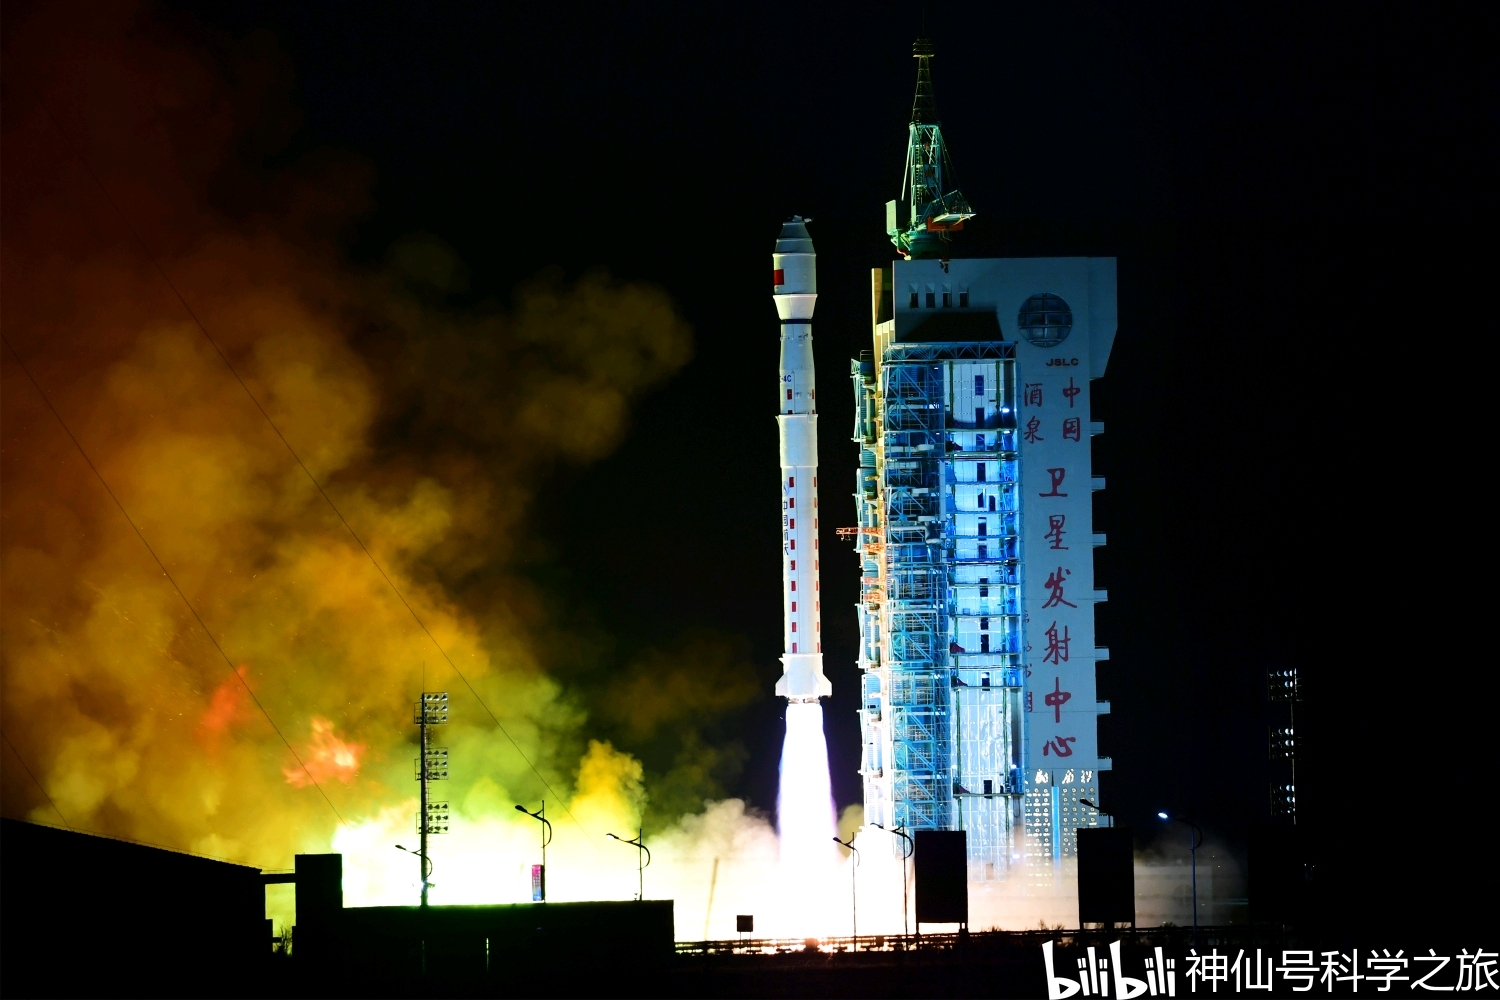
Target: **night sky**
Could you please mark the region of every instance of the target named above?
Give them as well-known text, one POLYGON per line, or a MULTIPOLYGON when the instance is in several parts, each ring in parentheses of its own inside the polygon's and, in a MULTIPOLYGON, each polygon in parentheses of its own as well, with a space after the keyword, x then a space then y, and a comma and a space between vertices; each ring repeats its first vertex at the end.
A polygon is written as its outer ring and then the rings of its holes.
MULTIPOLYGON (((1098 556, 1099 640, 1112 654, 1100 667, 1101 752, 1114 760, 1102 797, 1148 843, 1162 835, 1157 808, 1186 811, 1231 846, 1269 818, 1267 728, 1283 718, 1266 700, 1265 670, 1295 665, 1304 677, 1302 809, 1320 847, 1321 876, 1350 911, 1403 894, 1426 906, 1469 891, 1424 875, 1411 859, 1488 839, 1440 802, 1493 799, 1494 745, 1479 742, 1479 686, 1493 669, 1477 610, 1490 560, 1474 467, 1447 464, 1477 425, 1470 412, 1491 376, 1475 364, 1476 339, 1495 322, 1479 275, 1495 215, 1495 121, 1492 28, 1410 5, 1226 5, 928 5, 937 104, 962 188, 979 215, 955 245, 956 256, 1114 255, 1119 258, 1119 337, 1093 403, 1108 432, 1095 440, 1096 528, 1110 539, 1098 556)), ((376 261, 398 236, 424 231, 452 245, 470 269, 472 299, 506 297, 514 283, 552 266, 570 278, 595 267, 665 287, 696 331, 695 360, 639 406, 624 446, 602 463, 558 471, 543 489, 531 567, 559 630, 616 656, 698 635, 744 637, 766 695, 724 726, 750 753, 728 790, 772 807, 781 732, 773 685, 780 639, 775 428, 770 396, 778 349, 768 258, 780 221, 794 212, 813 217, 822 291, 815 319, 825 528, 854 523, 849 359, 869 344, 869 271, 894 255, 883 232, 884 201, 897 196, 915 69, 909 46, 923 28, 921 5, 511 5, 241 2, 170 8, 235 36, 266 30, 291 63, 303 123, 279 158, 330 145, 363 156, 376 170, 375 209, 348 237, 354 259, 376 261)), ((828 737, 838 804, 859 802, 854 556, 826 530, 823 550, 828 737)))

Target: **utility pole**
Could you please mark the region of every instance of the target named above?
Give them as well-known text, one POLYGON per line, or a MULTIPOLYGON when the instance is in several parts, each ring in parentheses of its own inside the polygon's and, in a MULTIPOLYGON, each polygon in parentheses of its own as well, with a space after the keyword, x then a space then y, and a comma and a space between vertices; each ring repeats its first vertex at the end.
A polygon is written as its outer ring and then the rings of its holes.
POLYGON ((448 779, 449 752, 447 748, 430 746, 430 727, 448 723, 448 692, 423 692, 415 708, 414 721, 419 729, 420 755, 416 762, 417 777, 420 785, 420 799, 417 823, 420 840, 418 853, 421 879, 421 908, 426 909, 429 903, 430 878, 433 868, 429 853, 429 835, 447 833, 449 828, 449 803, 445 800, 436 802, 429 797, 429 785, 431 781, 448 779))
POLYGON ((1272 813, 1274 817, 1287 819, 1294 827, 1297 822, 1296 793, 1296 775, 1297 747, 1295 717, 1295 706, 1301 699, 1297 667, 1269 669, 1267 674, 1269 699, 1273 702, 1285 702, 1288 706, 1288 725, 1284 727, 1271 727, 1269 731, 1269 754, 1272 761, 1284 760, 1290 763, 1290 781, 1286 783, 1273 782, 1271 793, 1272 813))
POLYGON ((550 823, 545 817, 545 801, 543 798, 539 810, 535 812, 528 810, 522 805, 516 804, 514 809, 539 820, 542 825, 541 834, 541 847, 542 863, 540 867, 533 866, 533 902, 545 902, 546 896, 545 890, 546 868, 546 849, 552 838, 552 827, 550 823))
POLYGON ((914 844, 903 825, 888 829, 881 824, 870 824, 877 828, 901 838, 902 859, 903 903, 903 949, 905 945, 905 939, 909 933, 908 910, 909 891, 908 886, 908 862, 914 851, 914 844))
POLYGON ((643 827, 639 827, 637 837, 633 839, 622 838, 612 833, 607 833, 606 836, 629 846, 636 846, 638 850, 638 891, 637 900, 644 900, 644 891, 643 876, 644 870, 651 862, 651 857, 649 849, 645 847, 643 840, 643 827))
POLYGON ((858 951, 857 914, 857 882, 856 875, 859 862, 859 851, 853 846, 854 837, 851 833, 849 841, 843 841, 835 835, 832 840, 851 851, 853 860, 851 868, 851 891, 852 925, 854 944, 853 950, 858 951))

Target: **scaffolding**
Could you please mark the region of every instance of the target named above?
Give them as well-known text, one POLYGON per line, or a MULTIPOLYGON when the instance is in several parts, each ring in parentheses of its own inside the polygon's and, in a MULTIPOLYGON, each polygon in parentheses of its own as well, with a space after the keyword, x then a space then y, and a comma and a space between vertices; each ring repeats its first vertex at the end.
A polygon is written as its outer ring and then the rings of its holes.
POLYGON ((907 829, 953 829, 955 817, 953 805, 952 671, 949 665, 947 601, 948 568, 943 558, 941 513, 945 438, 943 366, 929 362, 882 364, 880 371, 880 489, 885 548, 883 622, 888 683, 885 699, 889 717, 892 820, 907 829))
POLYGON ((1023 824, 1023 680, 1018 560, 1018 476, 1014 419, 1013 345, 1000 343, 906 344, 885 348, 878 367, 868 353, 850 366, 856 399, 855 439, 861 452, 855 497, 860 523, 854 546, 861 561, 860 665, 864 672, 861 713, 867 818, 908 829, 964 829, 968 836, 970 875, 976 882, 1005 876, 1018 848, 1015 831, 1023 824))

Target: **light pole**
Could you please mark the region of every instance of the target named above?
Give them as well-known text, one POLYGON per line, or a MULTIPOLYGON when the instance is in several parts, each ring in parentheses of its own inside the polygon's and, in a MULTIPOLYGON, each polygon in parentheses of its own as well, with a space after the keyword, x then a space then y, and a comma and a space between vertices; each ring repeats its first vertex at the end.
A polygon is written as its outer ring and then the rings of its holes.
POLYGON ((638 828, 638 836, 633 839, 622 838, 612 833, 606 833, 607 837, 628 845, 638 847, 638 891, 637 900, 644 901, 643 874, 644 870, 651 862, 650 850, 643 844, 643 828, 638 828))
POLYGON ((1171 817, 1164 811, 1158 811, 1157 816, 1164 821, 1174 821, 1182 823, 1190 827, 1193 832, 1193 838, 1190 846, 1192 879, 1193 933, 1193 946, 1197 947, 1198 909, 1196 879, 1196 851, 1202 842, 1202 830, 1190 820, 1182 817, 1171 817))
POLYGON ((422 851, 412 851, 397 843, 394 848, 418 857, 421 863, 420 867, 422 874, 422 895, 425 901, 428 888, 434 884, 429 881, 433 868, 431 861, 422 851))
POLYGON ((850 840, 846 842, 841 840, 836 836, 832 838, 835 842, 849 849, 853 855, 853 864, 851 868, 851 887, 852 919, 854 943, 854 950, 857 951, 857 892, 856 871, 859 864, 859 851, 853 845, 854 838, 852 834, 850 840))
POLYGON ((902 846, 903 904, 903 946, 905 937, 909 933, 908 914, 907 862, 914 852, 914 844, 911 837, 904 831, 904 827, 898 827, 889 830, 879 823, 870 825, 899 837, 904 841, 902 846))
POLYGON ((541 849, 542 853, 542 860, 540 886, 540 901, 545 901, 546 857, 546 849, 552 838, 552 827, 550 823, 545 817, 545 800, 542 800, 540 809, 533 813, 520 804, 515 804, 515 809, 537 819, 543 824, 541 849))

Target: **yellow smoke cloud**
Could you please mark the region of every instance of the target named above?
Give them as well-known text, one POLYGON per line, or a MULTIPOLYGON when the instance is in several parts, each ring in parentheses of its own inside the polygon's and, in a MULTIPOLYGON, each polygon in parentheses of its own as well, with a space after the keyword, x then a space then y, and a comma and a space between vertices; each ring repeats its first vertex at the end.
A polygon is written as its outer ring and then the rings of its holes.
POLYGON ((633 829, 649 798, 641 762, 607 742, 588 740, 588 706, 551 675, 542 599, 510 568, 537 484, 556 463, 597 460, 622 440, 632 401, 688 361, 691 333, 661 290, 592 273, 572 282, 547 273, 519 288, 512 302, 455 310, 444 303, 465 279, 461 262, 433 238, 403 240, 379 269, 343 263, 330 239, 367 204, 369 169, 323 152, 277 174, 243 161, 243 150, 285 135, 284 74, 263 40, 196 47, 126 2, 81 16, 63 4, 11 12, 5 69, 4 334, 130 517, 127 521, 8 348, 3 361, 3 696, 3 812, 270 867, 289 867, 293 853, 343 847, 372 853, 351 865, 351 894, 407 890, 385 871, 392 837, 415 820, 413 703, 422 688, 453 692, 452 722, 437 739, 454 750, 453 779, 439 789, 474 835, 527 852, 534 832, 510 805, 552 795, 480 704, 481 697, 582 825, 552 810, 561 849, 596 855, 604 828, 633 829), (216 341, 210 344, 154 265, 154 258, 216 341), (407 598, 410 612, 372 564, 371 554, 407 598), (343 514, 347 528, 307 475, 311 473, 343 514))

